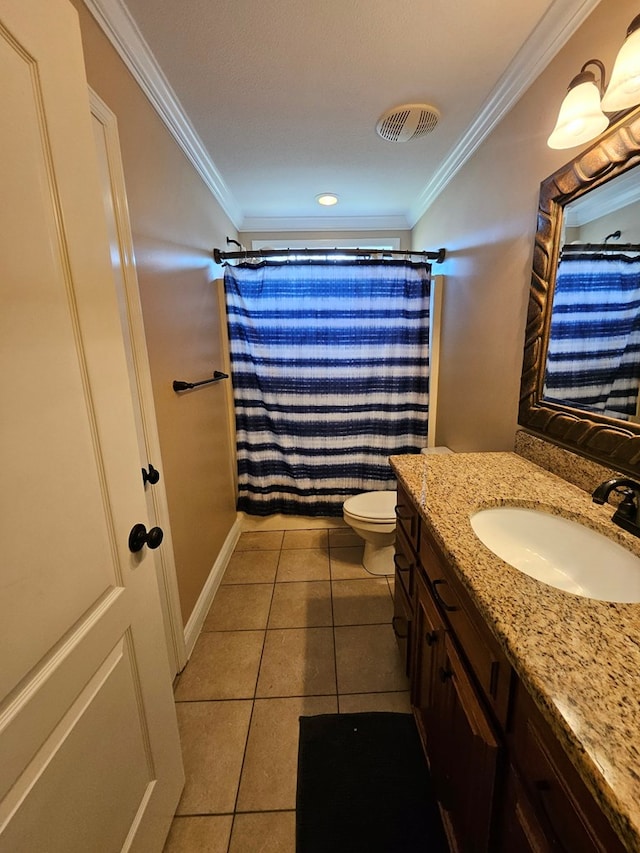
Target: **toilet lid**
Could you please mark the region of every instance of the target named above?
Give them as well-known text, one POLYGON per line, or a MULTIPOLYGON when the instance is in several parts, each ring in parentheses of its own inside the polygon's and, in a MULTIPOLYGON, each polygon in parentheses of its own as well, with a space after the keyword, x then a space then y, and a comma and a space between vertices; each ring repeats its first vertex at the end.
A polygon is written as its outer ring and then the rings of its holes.
POLYGON ((348 498, 344 503, 344 507, 351 515, 366 519, 378 520, 388 522, 395 521, 395 508, 397 501, 397 495, 395 491, 374 491, 359 494, 348 498))

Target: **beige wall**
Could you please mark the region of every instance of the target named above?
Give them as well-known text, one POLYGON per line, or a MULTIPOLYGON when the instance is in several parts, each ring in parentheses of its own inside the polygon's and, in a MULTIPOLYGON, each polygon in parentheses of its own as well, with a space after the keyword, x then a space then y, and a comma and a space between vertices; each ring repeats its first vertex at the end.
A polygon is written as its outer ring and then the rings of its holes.
POLYGON ((588 58, 599 57, 610 70, 629 23, 638 12, 636 0, 602 0, 599 6, 414 227, 413 247, 444 245, 448 250, 448 260, 437 270, 445 275, 445 296, 443 316, 439 407, 436 441, 458 451, 512 449, 516 425, 529 278, 540 182, 581 150, 552 151, 546 144, 568 84, 588 58))
MULTIPOLYGON (((402 231, 389 230, 385 231, 337 231, 315 232, 310 231, 290 232, 242 232, 239 239, 247 249, 251 249, 253 239, 260 241, 267 246, 269 240, 283 241, 288 239, 297 241, 312 240, 321 240, 325 242, 325 247, 330 247, 333 240, 354 240, 354 246, 363 245, 379 242, 384 243, 385 239, 396 238, 400 239, 399 250, 408 250, 413 248, 411 244, 411 234, 410 230, 402 231)), ((238 247, 230 246, 229 251, 238 247)))
POLYGON ((218 302, 220 268, 213 264, 210 253, 214 246, 224 246, 226 236, 237 237, 236 231, 162 122, 81 1, 71 0, 79 12, 88 82, 117 116, 161 447, 164 480, 168 500, 182 613, 186 623, 236 516, 229 432, 224 390, 220 382, 180 396, 172 391, 173 379, 195 381, 211 376, 214 369, 224 369, 221 320, 218 302))
POLYGON ((602 243, 607 236, 619 230, 621 234, 619 239, 610 241, 610 247, 615 248, 616 244, 625 243, 640 243, 640 203, 635 202, 597 219, 587 223, 578 228, 567 229, 567 235, 574 241, 597 243, 602 243))

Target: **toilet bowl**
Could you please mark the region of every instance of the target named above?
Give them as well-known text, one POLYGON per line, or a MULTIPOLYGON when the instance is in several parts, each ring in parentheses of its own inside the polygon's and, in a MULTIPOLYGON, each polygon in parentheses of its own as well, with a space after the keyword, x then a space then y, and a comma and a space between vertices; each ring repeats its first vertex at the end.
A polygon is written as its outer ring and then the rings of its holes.
POLYGON ((377 575, 392 575, 394 571, 394 547, 396 522, 395 509, 397 498, 396 491, 373 491, 355 495, 344 501, 343 508, 343 517, 345 521, 364 542, 363 565, 368 572, 377 575))
MULTIPOLYGON (((381 575, 393 575, 395 570, 394 560, 396 519, 395 508, 397 500, 397 491, 372 491, 355 495, 344 501, 343 508, 343 519, 364 542, 363 566, 372 574, 381 575)), ((446 445, 421 449, 421 453, 426 455, 437 454, 448 454, 452 452, 446 445)))

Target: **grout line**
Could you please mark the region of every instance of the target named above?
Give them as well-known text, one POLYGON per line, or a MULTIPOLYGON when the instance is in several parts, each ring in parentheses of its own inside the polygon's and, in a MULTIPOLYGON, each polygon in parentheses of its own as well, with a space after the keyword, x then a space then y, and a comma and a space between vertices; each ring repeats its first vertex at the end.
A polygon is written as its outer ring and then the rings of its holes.
POLYGON ((174 820, 178 820, 182 818, 204 817, 217 816, 233 816, 235 812, 226 811, 221 812, 192 812, 174 815, 174 820))
POLYGON ((243 810, 236 813, 239 814, 245 815, 250 814, 258 814, 273 813, 277 814, 282 813, 295 813, 295 809, 268 809, 260 810, 253 809, 249 810, 243 810))
POLYGON ((253 702, 254 697, 250 696, 243 697, 230 697, 218 698, 196 699, 185 699, 175 700, 175 704, 192 704, 238 702, 253 702))
MULTIPOLYGON (((255 707, 255 703, 257 696, 257 690, 267 637, 267 630, 265 627, 261 652, 257 670, 253 693, 251 711, 241 766, 239 775, 235 801, 234 802, 234 823, 237 810, 238 800, 242 779, 254 715, 255 707)), ((271 596, 266 624, 268 625, 275 592, 275 579, 272 585, 271 596)), ((230 845, 233 832, 233 822, 229 840, 230 845)))
POLYGON ((336 708, 338 713, 340 713, 340 697, 338 683, 337 651, 336 632, 333 588, 333 579, 331 569, 331 559, 330 562, 330 589, 331 615, 333 643, 334 674, 336 689, 336 708))
MULTIPOLYGON (((287 631, 326 628, 332 628, 357 627, 390 626, 390 620, 375 622, 360 622, 340 624, 336 625, 332 618, 332 622, 322 625, 308 625, 290 626, 267 628, 266 631, 287 631)), ((222 634, 226 632, 218 632, 222 634)))
POLYGON ((210 699, 187 699, 176 701, 176 704, 196 704, 213 703, 246 702, 264 701, 302 698, 300 699, 313 698, 331 698, 337 696, 370 695, 397 693, 399 694, 407 692, 406 689, 399 689, 397 689, 345 691, 339 693, 333 692, 327 693, 295 694, 291 694, 263 696, 232 698, 210 699))

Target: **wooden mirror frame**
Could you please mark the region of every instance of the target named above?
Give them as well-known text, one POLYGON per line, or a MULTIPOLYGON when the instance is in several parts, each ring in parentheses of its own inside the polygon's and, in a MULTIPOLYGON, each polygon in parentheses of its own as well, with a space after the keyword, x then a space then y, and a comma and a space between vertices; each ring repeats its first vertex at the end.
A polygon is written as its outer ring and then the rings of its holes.
POLYGON ((584 412, 577 408, 546 400, 542 396, 553 299, 562 231, 563 209, 566 204, 640 163, 640 108, 636 108, 618 120, 593 145, 541 182, 525 340, 518 423, 531 433, 624 473, 640 477, 640 425, 597 414, 584 412))

